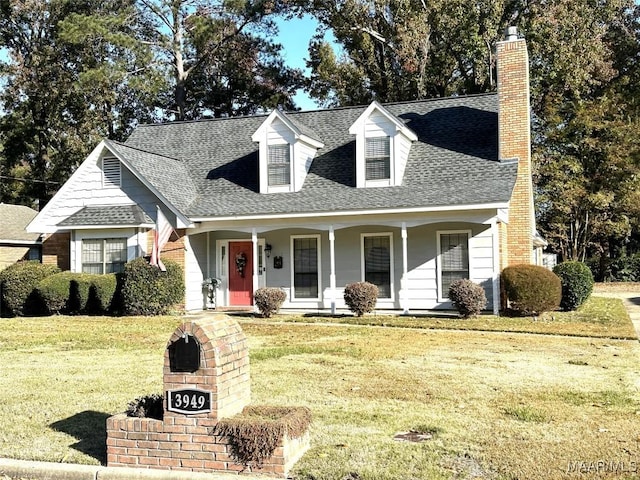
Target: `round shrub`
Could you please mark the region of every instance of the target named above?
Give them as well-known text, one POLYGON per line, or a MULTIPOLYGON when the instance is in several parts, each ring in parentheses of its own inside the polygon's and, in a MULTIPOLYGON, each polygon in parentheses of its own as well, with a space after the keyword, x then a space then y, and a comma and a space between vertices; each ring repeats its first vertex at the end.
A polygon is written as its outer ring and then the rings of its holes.
POLYGON ((149 264, 145 258, 138 258, 126 264, 122 277, 122 300, 125 313, 131 315, 156 315, 166 313, 171 307, 184 301, 184 279, 182 270, 178 264, 170 260, 163 260, 167 272, 162 271, 158 268, 149 264))
POLYGON ((517 315, 536 315, 546 311, 555 310, 559 307, 562 294, 561 279, 550 270, 540 266, 522 264, 511 266, 504 269, 502 273, 502 284, 506 298, 509 302, 509 306, 517 315))
POLYGON ((451 283, 449 291, 448 297, 453 303, 454 308, 459 312, 462 317, 467 318, 478 315, 486 306, 487 301, 484 289, 479 285, 468 279, 460 279, 451 283))
POLYGON ((103 314, 108 310, 115 291, 116 283, 115 273, 103 275, 71 272, 67 271, 52 275, 42 280, 38 285, 37 289, 49 314, 63 313, 70 314, 88 313, 95 314, 103 314))
POLYGON ((258 288, 254 294, 254 298, 255 304, 263 317, 269 318, 272 314, 277 313, 286 299, 286 292, 280 288, 268 287, 258 288))
POLYGON ((562 287, 562 298, 559 306, 566 311, 575 310, 587 300, 593 289, 594 283, 594 279, 591 271, 587 265, 581 262, 573 261, 567 261, 555 266, 553 272, 560 278, 562 287))
POLYGON ((346 284, 344 291, 344 299, 347 306, 350 310, 358 316, 361 316, 374 310, 377 301, 378 293, 378 287, 375 285, 368 282, 354 282, 356 283, 346 284))
POLYGON ((8 267, 0 272, 0 289, 1 297, 0 299, 2 316, 21 316, 27 314, 38 314, 37 308, 32 308, 37 304, 34 291, 38 284, 41 280, 60 271, 59 267, 52 265, 42 264, 37 261, 26 261, 17 263, 8 267))

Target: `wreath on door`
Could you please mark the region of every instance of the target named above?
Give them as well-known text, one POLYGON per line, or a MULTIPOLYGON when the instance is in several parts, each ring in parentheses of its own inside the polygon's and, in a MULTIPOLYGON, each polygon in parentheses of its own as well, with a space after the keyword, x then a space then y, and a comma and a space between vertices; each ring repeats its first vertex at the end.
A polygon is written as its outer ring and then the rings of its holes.
POLYGON ((247 261, 247 258, 245 253, 243 252, 239 252, 241 253, 236 254, 235 259, 236 268, 241 277, 244 277, 244 272, 247 261))

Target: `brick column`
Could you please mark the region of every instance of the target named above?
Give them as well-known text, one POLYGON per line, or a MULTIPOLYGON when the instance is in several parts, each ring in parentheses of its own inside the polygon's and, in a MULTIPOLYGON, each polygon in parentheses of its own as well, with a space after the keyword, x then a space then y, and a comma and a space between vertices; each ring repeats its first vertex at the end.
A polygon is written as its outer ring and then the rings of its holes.
POLYGON ((501 160, 514 158, 518 160, 518 173, 509 208, 509 222, 507 228, 507 264, 532 263, 533 245, 532 241, 535 225, 531 171, 530 124, 529 80, 529 59, 525 40, 517 38, 514 28, 510 27, 507 39, 497 44, 497 73, 499 104, 499 156, 501 160))

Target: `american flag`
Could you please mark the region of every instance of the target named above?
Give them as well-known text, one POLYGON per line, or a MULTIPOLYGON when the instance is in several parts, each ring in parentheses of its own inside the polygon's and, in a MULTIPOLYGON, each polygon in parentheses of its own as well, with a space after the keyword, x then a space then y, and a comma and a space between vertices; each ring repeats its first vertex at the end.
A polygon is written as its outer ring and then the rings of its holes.
POLYGON ((157 213, 156 228, 154 234, 154 240, 150 260, 150 264, 159 267, 162 271, 166 271, 166 268, 160 258, 160 252, 169 239, 173 231, 174 231, 171 225, 158 206, 157 208, 157 213))

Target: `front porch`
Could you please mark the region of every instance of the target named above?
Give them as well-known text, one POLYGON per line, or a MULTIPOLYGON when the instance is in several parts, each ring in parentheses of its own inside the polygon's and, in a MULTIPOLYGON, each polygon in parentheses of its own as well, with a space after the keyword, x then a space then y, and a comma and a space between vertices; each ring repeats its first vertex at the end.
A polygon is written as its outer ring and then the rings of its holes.
POLYGON ((282 310, 336 314, 347 310, 343 298, 344 285, 359 281, 368 281, 379 286, 380 293, 376 310, 405 314, 452 309, 448 297, 448 285, 457 278, 468 278, 484 287, 488 302, 487 309, 497 314, 500 303, 498 277, 501 265, 499 243, 501 220, 495 208, 468 213, 435 212, 429 215, 405 215, 401 221, 390 218, 353 218, 327 222, 322 219, 306 219, 302 222, 255 220, 250 227, 247 221, 203 222, 185 238, 185 276, 187 287, 187 310, 218 309, 252 309, 254 291, 261 287, 280 287, 288 294, 282 310), (202 281, 216 278, 215 303, 203 301, 202 281))

